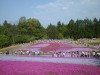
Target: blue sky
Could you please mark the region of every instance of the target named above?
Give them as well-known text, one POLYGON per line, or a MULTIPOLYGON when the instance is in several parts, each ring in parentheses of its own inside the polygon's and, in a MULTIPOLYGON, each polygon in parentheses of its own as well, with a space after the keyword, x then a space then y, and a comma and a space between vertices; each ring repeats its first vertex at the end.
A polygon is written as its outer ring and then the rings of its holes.
POLYGON ((0 0, 0 24, 2 24, 6 19, 9 22, 13 23, 17 23, 19 18, 22 16, 25 16, 27 18, 35 18, 39 20, 41 24, 45 27, 47 27, 50 23, 55 24, 59 21, 66 23, 68 23, 70 19, 74 19, 74 20, 78 19, 82 19, 86 18, 93 19, 94 17, 99 18, 100 18, 100 0, 0 0))

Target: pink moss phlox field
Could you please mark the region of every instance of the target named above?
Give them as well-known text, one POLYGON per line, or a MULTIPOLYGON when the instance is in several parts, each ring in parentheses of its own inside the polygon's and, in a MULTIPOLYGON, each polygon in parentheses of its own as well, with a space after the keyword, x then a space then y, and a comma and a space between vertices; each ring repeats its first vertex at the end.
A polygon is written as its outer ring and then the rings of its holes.
POLYGON ((39 43, 35 44, 32 44, 31 47, 45 47, 49 45, 49 43, 39 43))
POLYGON ((57 43, 49 43, 50 45, 46 47, 40 49, 43 51, 54 51, 59 48, 59 44, 57 43))
POLYGON ((100 49, 100 46, 94 46, 94 48, 99 49, 100 49))
POLYGON ((37 62, 23 61, 0 61, 0 75, 100 75, 100 67, 87 65, 72 64, 57 63, 42 62, 37 62))
POLYGON ((49 43, 50 45, 46 47, 40 49, 40 50, 45 51, 61 51, 68 50, 72 49, 72 46, 68 44, 62 43, 49 43))
POLYGON ((61 43, 35 43, 37 44, 33 44, 25 48, 24 50, 36 51, 40 50, 41 51, 92 51, 92 49, 90 48, 85 48, 85 46, 80 44, 75 44, 61 43))
POLYGON ((41 48, 40 50, 45 51, 92 51, 92 49, 90 48, 86 48, 82 45, 77 44, 73 44, 59 43, 49 43, 50 45, 46 47, 41 48))
POLYGON ((69 51, 92 51, 94 49, 88 48, 74 48, 69 51))
POLYGON ((26 50, 31 51, 37 51, 41 48, 33 48, 29 47, 22 50, 28 51, 26 50))
POLYGON ((73 47, 86 47, 84 45, 80 44, 68 44, 71 45, 73 47))
POLYGON ((36 44, 31 44, 31 45, 23 49, 23 50, 36 51, 40 50, 40 49, 49 45, 49 43, 34 43, 36 44))

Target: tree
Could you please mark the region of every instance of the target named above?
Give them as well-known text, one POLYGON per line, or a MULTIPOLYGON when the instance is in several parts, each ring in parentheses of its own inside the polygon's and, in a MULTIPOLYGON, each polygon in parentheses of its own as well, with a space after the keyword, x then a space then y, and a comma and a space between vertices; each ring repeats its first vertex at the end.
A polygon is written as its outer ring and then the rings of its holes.
POLYGON ((57 28, 60 33, 61 36, 62 34, 62 37, 65 37, 65 34, 67 30, 66 25, 65 27, 64 23, 61 23, 60 20, 57 24, 57 28))
POLYGON ((94 18, 93 23, 94 30, 95 34, 95 37, 98 38, 100 37, 100 24, 99 20, 96 19, 98 18, 94 18))
POLYGON ((51 24, 47 27, 47 33, 48 39, 61 39, 62 38, 62 34, 58 32, 60 31, 57 30, 57 27, 51 24))
POLYGON ((2 48, 9 45, 9 40, 7 36, 5 35, 0 35, 0 48, 2 48))
POLYGON ((73 38, 75 34, 74 30, 75 31, 74 27, 75 25, 75 24, 74 20, 71 19, 68 24, 67 29, 68 27, 68 31, 65 33, 71 38, 73 38))
POLYGON ((15 43, 25 43, 30 42, 29 38, 31 38, 27 35, 17 35, 13 38, 15 38, 15 43))
POLYGON ((36 38, 34 39, 39 39, 43 38, 44 34, 45 34, 45 30, 41 25, 39 21, 37 19, 33 18, 26 19, 25 17, 21 17, 19 21, 18 27, 20 35, 29 35, 30 37, 33 36, 36 38))

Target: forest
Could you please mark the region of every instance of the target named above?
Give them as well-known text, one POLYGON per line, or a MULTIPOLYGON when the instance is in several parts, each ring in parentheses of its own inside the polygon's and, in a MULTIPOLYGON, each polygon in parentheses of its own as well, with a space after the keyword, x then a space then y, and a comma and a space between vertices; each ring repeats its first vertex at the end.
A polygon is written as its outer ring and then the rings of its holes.
POLYGON ((87 18, 82 20, 78 19, 76 21, 72 19, 70 20, 68 24, 64 24, 63 22, 59 21, 58 21, 57 25, 55 25, 51 24, 46 27, 48 28, 44 28, 41 24, 38 19, 33 18, 25 19, 27 18, 23 16, 22 18, 21 16, 17 24, 13 24, 9 23, 6 19, 3 24, 0 24, 0 48, 1 48, 12 45, 13 44, 28 43, 28 42, 40 39, 65 39, 70 38, 76 40, 82 38, 100 38, 100 19, 95 18, 93 19, 89 19, 87 18))

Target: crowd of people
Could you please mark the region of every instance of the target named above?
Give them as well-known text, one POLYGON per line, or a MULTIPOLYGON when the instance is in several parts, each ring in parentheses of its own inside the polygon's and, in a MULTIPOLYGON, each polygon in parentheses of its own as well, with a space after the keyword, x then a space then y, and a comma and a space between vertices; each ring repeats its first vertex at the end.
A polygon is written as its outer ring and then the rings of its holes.
POLYGON ((96 58, 99 58, 100 56, 100 51, 73 51, 67 52, 63 52, 59 51, 61 52, 53 52, 52 55, 54 57, 81 57, 94 58, 92 57, 96 58))
POLYGON ((18 50, 16 51, 8 51, 7 50, 6 55, 22 55, 35 56, 44 56, 42 55, 47 56, 49 56, 47 55, 54 57, 80 57, 93 58, 100 58, 100 51, 66 51, 68 52, 58 51, 47 52, 39 51, 26 51, 22 50, 18 50))

